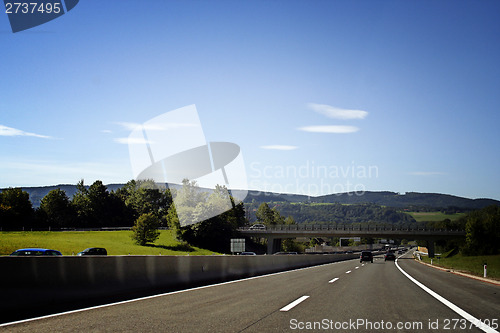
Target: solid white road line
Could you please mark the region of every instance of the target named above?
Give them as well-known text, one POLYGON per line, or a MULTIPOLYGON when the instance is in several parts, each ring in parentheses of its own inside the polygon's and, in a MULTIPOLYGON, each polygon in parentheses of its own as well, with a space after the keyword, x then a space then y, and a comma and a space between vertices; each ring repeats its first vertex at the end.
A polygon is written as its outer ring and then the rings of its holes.
POLYGON ((310 297, 308 296, 302 296, 293 302, 284 307, 280 309, 281 312, 285 312, 288 311, 308 298, 310 297))
POLYGON ((432 296, 455 312, 464 318, 483 331, 489 333, 500 333, 480 320, 476 318, 457 306, 438 294, 427 287, 418 281, 403 270, 398 264, 398 259, 395 260, 396 267, 409 279, 414 283, 432 296))
POLYGON ((327 283, 333 283, 339 279, 340 278, 335 278, 331 280, 327 283))

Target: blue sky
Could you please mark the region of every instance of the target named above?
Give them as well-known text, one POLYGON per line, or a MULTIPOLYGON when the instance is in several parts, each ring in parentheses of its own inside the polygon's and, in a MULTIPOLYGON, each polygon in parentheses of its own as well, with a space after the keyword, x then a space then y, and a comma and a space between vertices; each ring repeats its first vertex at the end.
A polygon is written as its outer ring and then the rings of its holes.
POLYGON ((98 179, 106 183, 123 183, 133 178, 126 137, 130 134, 130 123, 140 124, 166 112, 192 104, 196 105, 206 140, 234 142, 241 147, 249 188, 315 195, 349 191, 439 192, 474 198, 487 197, 500 199, 499 155, 500 88, 500 1, 174 1, 82 0, 72 11, 46 24, 13 34, 6 14, 0 14, 0 40, 2 59, 0 63, 0 187, 72 184, 83 178, 87 185, 98 179))

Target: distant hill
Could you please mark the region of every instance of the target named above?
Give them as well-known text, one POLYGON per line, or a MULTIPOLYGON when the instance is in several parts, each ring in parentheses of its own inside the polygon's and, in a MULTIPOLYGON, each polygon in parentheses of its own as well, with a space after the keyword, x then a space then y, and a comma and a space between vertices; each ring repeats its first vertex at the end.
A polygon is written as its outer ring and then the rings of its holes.
POLYGON ((500 201, 492 199, 471 199, 445 194, 408 192, 405 194, 401 194, 393 192, 366 192, 362 195, 356 195, 352 193, 343 193, 339 195, 336 194, 318 197, 316 202, 339 203, 347 204, 362 203, 374 203, 378 205, 387 206, 398 208, 417 207, 423 207, 440 208, 455 207, 463 209, 480 209, 490 205, 500 205, 500 201))
POLYGON ((500 205, 500 201, 492 199, 483 198, 479 199, 471 199, 445 194, 408 192, 405 194, 401 194, 394 192, 385 191, 377 192, 366 191, 361 195, 354 193, 343 193, 312 197, 301 195, 272 193, 268 192, 263 192, 250 191, 244 202, 272 202, 292 202, 329 203, 352 204, 372 203, 377 205, 398 208, 423 207, 434 208, 442 208, 455 207, 461 209, 480 209, 492 205, 500 205))
MULTIPOLYGON (((303 195, 253 191, 249 191, 248 195, 245 200, 246 203, 257 202, 286 202, 295 203, 299 202, 310 203, 330 203, 351 204, 372 203, 377 205, 398 208, 428 207, 429 208, 443 208, 454 207, 460 209, 480 209, 492 205, 500 205, 500 201, 486 198, 476 199, 471 199, 445 194, 408 192, 404 194, 386 191, 374 192, 367 191, 361 195, 354 193, 343 193, 312 197, 303 195)), ((24 191, 28 192, 34 207, 38 207, 42 198, 50 191, 58 188, 65 191, 70 198, 76 193, 76 186, 64 184, 60 185, 37 187, 21 187, 24 191)), ((110 184, 106 187, 111 191, 121 188, 125 184, 110 184)), ((175 188, 179 185, 168 185, 175 188)))
MULTIPOLYGON (((48 186, 34 187, 21 187, 23 191, 26 191, 29 195, 31 201, 34 207, 39 207, 40 202, 45 195, 52 190, 56 189, 60 189, 64 191, 71 199, 77 191, 76 185, 64 184, 59 185, 48 186)), ((121 188, 125 184, 110 184, 106 186, 109 192, 116 189, 121 188)), ((90 186, 86 186, 87 189, 90 186)))

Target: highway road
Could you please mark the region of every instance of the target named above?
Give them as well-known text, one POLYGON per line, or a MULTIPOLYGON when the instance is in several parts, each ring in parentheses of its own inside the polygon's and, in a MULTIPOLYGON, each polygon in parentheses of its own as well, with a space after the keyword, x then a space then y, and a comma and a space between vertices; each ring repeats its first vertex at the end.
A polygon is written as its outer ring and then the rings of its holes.
POLYGON ((396 262, 391 261, 385 262, 382 257, 376 257, 373 263, 360 264, 358 260, 352 260, 188 290, 107 306, 63 314, 1 327, 0 332, 188 332, 422 332, 499 332, 500 310, 500 286, 456 275, 417 263, 407 254, 396 262), (401 270, 436 293, 436 298, 420 287, 407 276, 401 270), (479 329, 462 316, 478 320, 479 329))

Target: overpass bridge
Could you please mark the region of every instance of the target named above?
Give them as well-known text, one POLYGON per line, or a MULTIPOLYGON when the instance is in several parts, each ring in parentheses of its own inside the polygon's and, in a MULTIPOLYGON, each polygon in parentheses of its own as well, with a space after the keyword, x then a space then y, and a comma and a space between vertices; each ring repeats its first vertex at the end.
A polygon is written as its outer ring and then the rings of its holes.
POLYGON ((243 236, 261 238, 267 238, 267 253, 270 254, 280 251, 282 239, 302 237, 322 237, 326 238, 335 237, 352 237, 375 238, 402 239, 417 239, 426 240, 430 258, 434 256, 434 241, 465 237, 465 230, 448 230, 419 228, 415 226, 362 226, 342 225, 320 224, 295 224, 293 225, 275 225, 261 229, 253 229, 250 227, 237 229, 243 236))

